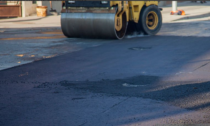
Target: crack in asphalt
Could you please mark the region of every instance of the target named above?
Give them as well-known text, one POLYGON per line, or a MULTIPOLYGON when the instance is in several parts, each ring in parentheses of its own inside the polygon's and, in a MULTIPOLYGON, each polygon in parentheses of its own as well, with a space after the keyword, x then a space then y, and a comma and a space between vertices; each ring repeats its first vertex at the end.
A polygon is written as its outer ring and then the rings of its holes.
POLYGON ((108 109, 103 111, 104 112, 102 112, 99 114, 104 113, 110 110, 116 106, 117 106, 122 103, 129 99, 131 97, 127 97, 129 98, 126 98, 123 100, 115 104, 108 109))
POLYGON ((193 70, 193 72, 209 64, 210 62, 208 62, 204 64, 193 70))

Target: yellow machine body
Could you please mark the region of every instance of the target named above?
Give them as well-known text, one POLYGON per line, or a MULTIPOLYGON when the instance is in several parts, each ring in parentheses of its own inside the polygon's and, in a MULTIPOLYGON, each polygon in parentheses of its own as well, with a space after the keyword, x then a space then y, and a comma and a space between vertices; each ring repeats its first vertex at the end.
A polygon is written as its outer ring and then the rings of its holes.
MULTIPOLYGON (((79 29, 78 31, 74 30, 77 29, 76 26, 75 21, 81 22, 79 21, 82 20, 86 23, 86 21, 90 23, 95 22, 94 24, 89 24, 92 25, 97 25, 98 28, 98 24, 96 24, 96 20, 101 21, 102 25, 104 24, 104 28, 105 30, 107 26, 108 28, 111 23, 108 23, 107 22, 107 21, 102 21, 107 19, 108 20, 110 19, 110 22, 113 19, 114 24, 115 34, 119 34, 117 37, 118 39, 123 37, 124 36, 122 32, 126 32, 127 26, 123 26, 128 24, 128 22, 131 22, 138 23, 140 19, 142 9, 152 5, 157 6, 158 6, 158 1, 110 1, 109 3, 109 7, 81 7, 72 7, 66 6, 62 11, 63 15, 61 21, 62 29, 65 35, 69 37, 74 37, 73 32, 78 32, 76 36, 77 37, 80 33, 79 29), (102 19, 102 18, 99 14, 106 16, 108 16, 106 18, 102 19), (82 18, 81 20, 75 13, 80 14, 82 18), (73 28, 69 25, 73 24, 74 24, 74 28, 73 28), (111 18, 111 16, 115 16, 112 19, 111 18), (87 12, 86 16, 83 15, 87 12), (64 27, 68 27, 70 29, 68 29, 64 27), (69 14, 70 15, 72 16, 70 18, 69 14), (69 20, 67 22, 66 18, 67 19, 69 20), (72 30, 71 34, 70 30, 72 30), (106 15, 109 14, 110 12, 110 15, 106 15)), ((98 31, 97 31, 95 27, 91 26, 92 27, 87 27, 87 30, 93 31, 92 36, 96 35, 98 31)), ((84 36, 88 37, 88 33, 87 34, 86 32, 84 36)), ((80 27, 78 23, 78 28, 82 28, 80 27)), ((106 33, 102 33, 105 34, 106 37, 106 33)), ((99 36, 102 37, 102 35, 99 36)), ((112 27, 111 25, 110 28, 112 27)))
POLYGON ((115 19, 115 26, 116 30, 118 30, 119 31, 122 27, 122 15, 125 11, 126 15, 127 22, 128 21, 133 21, 137 23, 138 23, 140 15, 140 13, 143 7, 146 6, 154 5, 158 6, 158 1, 110 1, 110 7, 115 6, 113 5, 117 5, 119 9, 118 10, 118 11, 115 16, 116 16, 115 19))

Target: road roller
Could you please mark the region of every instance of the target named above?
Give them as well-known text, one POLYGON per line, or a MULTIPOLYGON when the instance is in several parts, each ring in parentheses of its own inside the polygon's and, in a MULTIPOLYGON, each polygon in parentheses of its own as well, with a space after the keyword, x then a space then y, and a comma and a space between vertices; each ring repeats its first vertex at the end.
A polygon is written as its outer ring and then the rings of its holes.
POLYGON ((122 39, 126 34, 139 33, 143 33, 146 35, 154 35, 158 33, 161 28, 162 24, 162 17, 161 10, 158 6, 158 1, 63 1, 63 8, 61 12, 61 28, 63 33, 66 37, 75 38, 93 38, 122 39))

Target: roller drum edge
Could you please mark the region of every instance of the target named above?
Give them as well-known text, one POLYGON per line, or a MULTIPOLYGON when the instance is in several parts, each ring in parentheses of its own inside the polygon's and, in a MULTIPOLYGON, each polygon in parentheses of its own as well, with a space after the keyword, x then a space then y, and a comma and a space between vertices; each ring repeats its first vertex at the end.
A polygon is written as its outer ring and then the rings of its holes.
POLYGON ((115 13, 102 13, 104 14, 98 13, 61 13, 61 27, 63 32, 65 36, 75 38, 81 38, 79 37, 86 38, 99 38, 116 39, 120 39, 124 37, 126 30, 127 26, 127 22, 125 28, 119 35, 119 32, 116 32, 115 27, 115 13))

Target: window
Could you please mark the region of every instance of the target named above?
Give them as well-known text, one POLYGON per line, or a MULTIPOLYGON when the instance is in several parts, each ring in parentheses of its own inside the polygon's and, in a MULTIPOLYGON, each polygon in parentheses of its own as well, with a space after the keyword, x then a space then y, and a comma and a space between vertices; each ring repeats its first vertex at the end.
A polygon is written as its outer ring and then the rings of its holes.
POLYGON ((32 4, 37 4, 37 2, 36 1, 32 1, 32 4))

